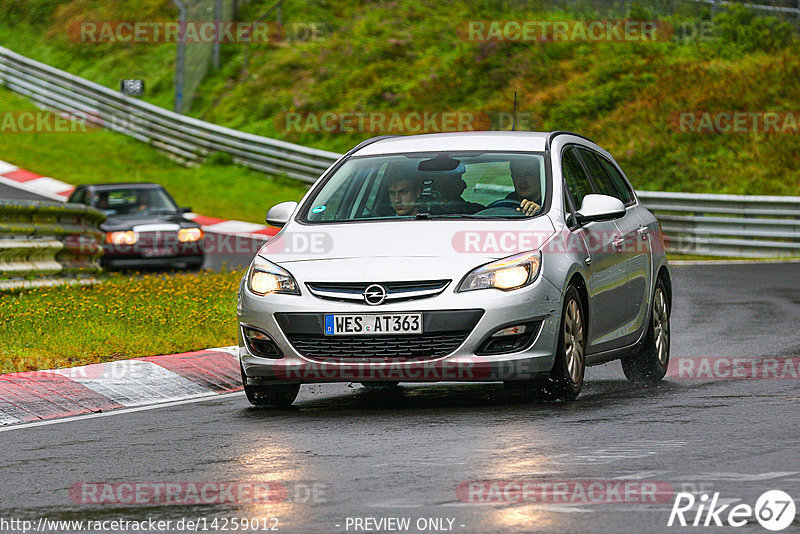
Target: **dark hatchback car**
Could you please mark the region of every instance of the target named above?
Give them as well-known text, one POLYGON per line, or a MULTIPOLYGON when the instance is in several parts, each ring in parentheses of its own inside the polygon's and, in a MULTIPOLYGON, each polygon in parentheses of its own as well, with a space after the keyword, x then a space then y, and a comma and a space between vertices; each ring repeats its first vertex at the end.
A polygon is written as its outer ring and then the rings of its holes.
POLYGON ((119 268, 165 267, 201 268, 204 260, 203 231, 199 225, 184 217, 189 208, 180 208, 161 185, 149 183, 115 183, 84 185, 78 186, 69 198, 68 202, 84 204, 104 212, 108 217, 100 228, 105 232, 104 251, 101 262, 104 267, 112 269, 119 268))

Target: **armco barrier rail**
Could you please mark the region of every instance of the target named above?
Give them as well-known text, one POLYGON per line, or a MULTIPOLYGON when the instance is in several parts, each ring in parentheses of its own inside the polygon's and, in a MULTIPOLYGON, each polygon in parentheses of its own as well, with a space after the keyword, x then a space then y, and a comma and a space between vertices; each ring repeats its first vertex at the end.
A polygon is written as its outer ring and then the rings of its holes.
POLYGON ((0 289, 17 285, 21 281, 33 279, 52 281, 97 274, 102 270, 97 260, 102 253, 101 242, 104 236, 98 226, 105 218, 104 213, 85 206, 55 202, 21 201, 0 200, 0 289))
POLYGON ((639 191, 637 193, 646 206, 657 216, 668 239, 667 248, 670 252, 677 253, 718 256, 749 257, 800 256, 800 197, 720 195, 639 191))
POLYGON ((235 162, 262 172, 282 174, 311 183, 341 155, 331 152, 323 151, 227 128, 178 114, 122 94, 97 84, 19 55, 0 46, 0 84, 15 92, 27 96, 43 108, 65 112, 86 119, 87 123, 95 124, 130 136, 164 151, 181 160, 195 162, 210 154, 219 152, 230 154, 235 162))

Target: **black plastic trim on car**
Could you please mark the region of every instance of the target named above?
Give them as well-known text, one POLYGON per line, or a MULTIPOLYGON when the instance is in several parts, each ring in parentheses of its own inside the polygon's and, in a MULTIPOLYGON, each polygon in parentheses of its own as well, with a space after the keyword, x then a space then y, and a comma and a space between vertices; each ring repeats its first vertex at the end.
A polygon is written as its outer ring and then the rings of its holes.
MULTIPOLYGON (((485 312, 483 309, 471 309, 467 310, 446 310, 422 311, 423 319, 423 333, 471 332, 485 312)), ((312 313, 281 312, 273 314, 284 335, 317 335, 324 336, 324 316, 333 313, 312 313)), ((359 315, 381 313, 389 314, 400 313, 415 313, 412 311, 375 311, 356 313, 349 312, 336 314, 347 315, 359 315)), ((382 336, 359 336, 370 339, 380 339, 382 336)), ((416 334, 402 334, 410 337, 416 334)), ((333 338, 337 336, 325 336, 333 338)))
POLYGON ((421 361, 445 357, 458 349, 469 334, 466 330, 445 332, 404 335, 399 334, 376 336, 333 336, 302 334, 293 334, 286 336, 293 348, 305 357, 318 361, 344 363, 371 361, 376 362, 406 362, 421 361))
POLYGON ((477 355, 497 355, 523 351, 531 347, 538 337, 544 322, 544 317, 529 319, 513 321, 495 328, 490 332, 481 340, 475 353, 477 355), (495 333, 504 329, 519 325, 524 325, 529 328, 525 333, 507 337, 512 338, 516 338, 514 344, 506 349, 502 350, 492 350, 490 347, 494 340, 501 340, 504 338, 491 338, 495 333))
POLYGON ((585 136, 569 131, 558 130, 556 131, 552 131, 548 136, 545 145, 545 151, 551 150, 550 149, 551 144, 555 137, 559 135, 570 135, 581 138, 590 142, 595 143, 591 139, 585 136))
POLYGON ((260 357, 272 359, 280 359, 284 357, 282 352, 271 336, 268 335, 264 330, 244 324, 240 324, 241 335, 249 351, 254 355, 260 357), (259 340, 253 340, 246 334, 247 330, 255 330, 267 337, 269 341, 259 340))

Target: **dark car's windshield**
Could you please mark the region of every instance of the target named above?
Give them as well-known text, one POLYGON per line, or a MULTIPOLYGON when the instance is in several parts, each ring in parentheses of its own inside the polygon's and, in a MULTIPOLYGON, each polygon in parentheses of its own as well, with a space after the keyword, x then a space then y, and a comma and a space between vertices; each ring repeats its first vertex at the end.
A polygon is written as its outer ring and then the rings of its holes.
POLYGON ((525 217, 539 214, 544 203, 547 189, 543 153, 465 152, 433 152, 357 157, 347 160, 308 202, 304 221, 309 222, 333 222, 401 218, 465 218, 470 217, 493 218, 525 217))
POLYGON ((161 189, 150 189, 128 188, 124 189, 104 190, 96 191, 92 194, 91 205, 96 208, 103 211, 108 215, 117 215, 162 212, 174 212, 179 210, 166 192, 161 189))

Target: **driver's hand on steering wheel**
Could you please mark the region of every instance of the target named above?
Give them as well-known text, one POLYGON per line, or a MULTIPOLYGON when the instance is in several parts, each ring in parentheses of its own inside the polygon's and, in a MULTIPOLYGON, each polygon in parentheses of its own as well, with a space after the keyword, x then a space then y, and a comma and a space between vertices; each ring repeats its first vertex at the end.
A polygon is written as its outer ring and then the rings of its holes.
POLYGON ((533 201, 526 199, 522 199, 520 202, 520 207, 517 208, 517 211, 522 212, 524 215, 529 216, 534 214, 542 207, 533 201))

